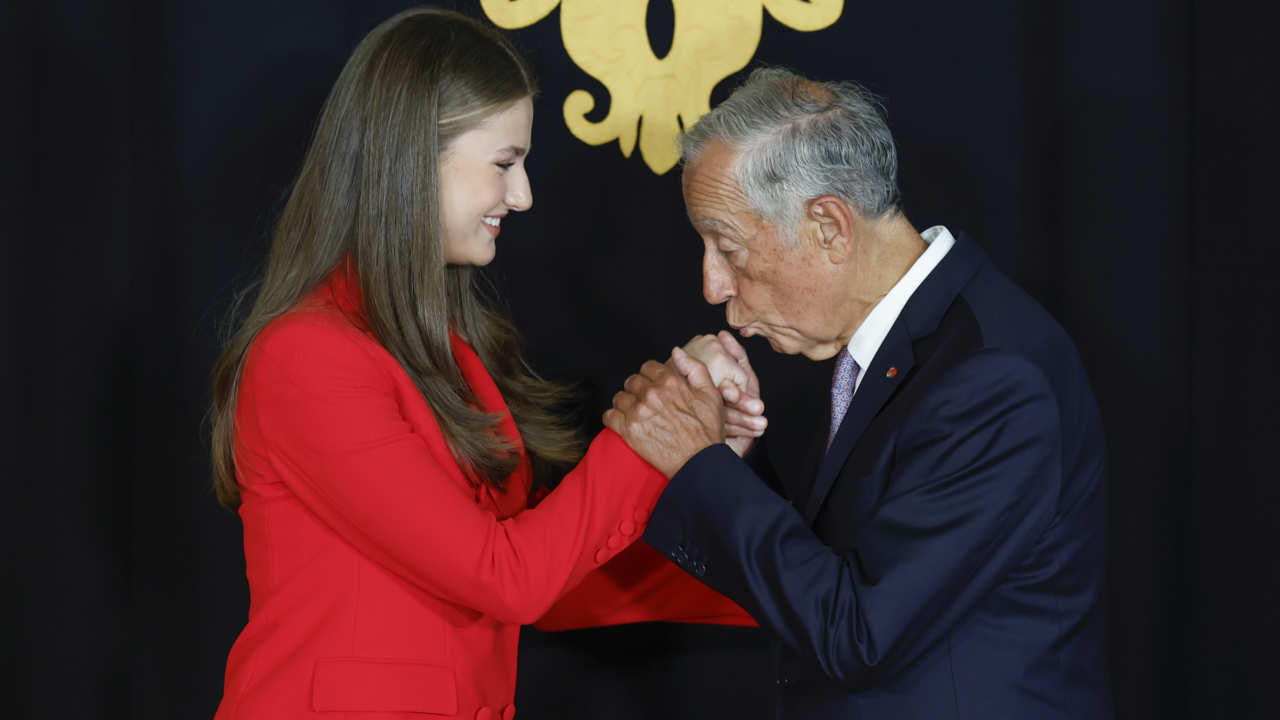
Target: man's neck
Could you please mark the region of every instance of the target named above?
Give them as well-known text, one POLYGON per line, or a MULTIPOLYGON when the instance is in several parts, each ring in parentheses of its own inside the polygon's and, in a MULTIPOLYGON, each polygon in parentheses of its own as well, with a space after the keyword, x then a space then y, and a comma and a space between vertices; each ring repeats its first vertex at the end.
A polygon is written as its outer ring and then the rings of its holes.
POLYGON ((927 244, 903 214, 896 213, 891 216, 863 223, 858 262, 850 264, 847 287, 857 289, 842 306, 846 313, 845 332, 840 335, 840 342, 846 345, 874 307, 902 278, 927 248, 927 244))

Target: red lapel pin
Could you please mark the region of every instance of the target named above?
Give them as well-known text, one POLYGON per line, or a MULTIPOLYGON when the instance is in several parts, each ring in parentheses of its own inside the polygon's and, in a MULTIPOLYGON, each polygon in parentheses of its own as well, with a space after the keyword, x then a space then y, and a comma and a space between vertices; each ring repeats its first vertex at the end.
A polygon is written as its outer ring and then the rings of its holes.
POLYGON ((886 377, 891 379, 897 376, 898 372, 897 367, 890 367, 886 373, 886 377))

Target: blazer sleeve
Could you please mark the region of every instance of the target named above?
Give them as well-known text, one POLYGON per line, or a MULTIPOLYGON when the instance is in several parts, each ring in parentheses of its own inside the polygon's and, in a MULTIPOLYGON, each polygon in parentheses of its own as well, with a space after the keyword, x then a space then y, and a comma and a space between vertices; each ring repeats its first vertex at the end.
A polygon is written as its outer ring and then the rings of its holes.
POLYGON ((561 595, 639 536, 666 478, 633 453, 617 435, 607 430, 595 438, 582 461, 540 505, 503 520, 477 505, 473 494, 455 480, 456 465, 434 453, 400 413, 393 377, 379 347, 339 326, 302 317, 265 330, 251 349, 242 374, 237 434, 248 432, 260 440, 262 450, 254 459, 271 463, 273 471, 308 509, 359 551, 425 591, 506 622, 532 623, 561 595))
POLYGON ((707 583, 737 601, 784 644, 816 662, 831 679, 856 691, 886 681, 932 646, 1022 559, 1049 525, 1060 484, 1060 433, 1056 401, 1039 369, 1018 358, 985 351, 953 368, 913 409, 898 433, 886 495, 856 534, 855 547, 840 552, 824 544, 795 509, 771 491, 723 444, 698 453, 672 480, 656 508, 644 539, 662 552, 688 558, 685 567, 703 567, 707 583))
POLYGON ((754 619, 736 603, 697 580, 645 543, 634 543, 602 567, 588 574, 579 585, 559 600, 536 624, 539 629, 549 631, 659 621, 744 626, 756 626, 754 619))

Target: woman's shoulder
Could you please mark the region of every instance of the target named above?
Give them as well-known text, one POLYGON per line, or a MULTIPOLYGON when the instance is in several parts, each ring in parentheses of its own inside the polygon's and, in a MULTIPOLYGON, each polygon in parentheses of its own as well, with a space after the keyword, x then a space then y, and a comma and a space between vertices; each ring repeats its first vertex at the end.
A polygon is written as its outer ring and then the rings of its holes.
POLYGON ((347 316, 342 309, 316 293, 310 293, 287 311, 270 321, 260 332, 254 343, 277 349, 282 346, 336 343, 345 344, 362 339, 368 339, 355 319, 347 316))
POLYGON ((339 307, 319 299, 313 294, 305 298, 288 311, 275 318, 261 330, 250 346, 244 371, 248 374, 283 372, 296 379, 313 375, 331 375, 336 372, 365 372, 380 365, 377 359, 386 354, 381 347, 359 324, 339 307))

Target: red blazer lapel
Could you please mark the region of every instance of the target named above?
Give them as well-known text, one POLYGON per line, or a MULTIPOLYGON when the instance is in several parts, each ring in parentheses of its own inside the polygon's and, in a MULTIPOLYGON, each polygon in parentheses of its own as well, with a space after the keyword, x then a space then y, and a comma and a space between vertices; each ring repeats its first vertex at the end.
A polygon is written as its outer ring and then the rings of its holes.
POLYGON ((498 431, 513 443, 522 460, 508 480, 506 491, 497 494, 484 485, 483 490, 489 494, 502 517, 508 517, 526 507, 532 483, 531 466, 520 435, 510 411, 497 386, 485 368, 475 350, 451 329, 450 340, 455 360, 464 378, 468 383, 481 407, 487 412, 503 414, 498 423, 498 431))

